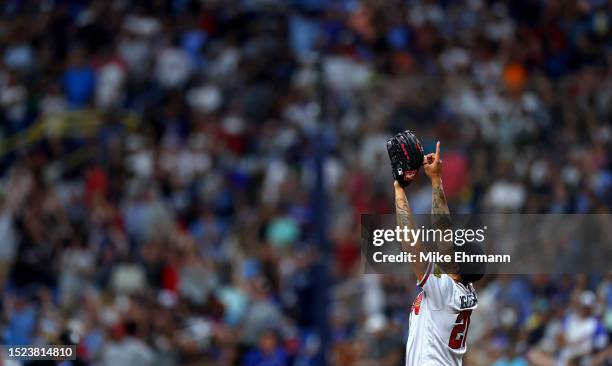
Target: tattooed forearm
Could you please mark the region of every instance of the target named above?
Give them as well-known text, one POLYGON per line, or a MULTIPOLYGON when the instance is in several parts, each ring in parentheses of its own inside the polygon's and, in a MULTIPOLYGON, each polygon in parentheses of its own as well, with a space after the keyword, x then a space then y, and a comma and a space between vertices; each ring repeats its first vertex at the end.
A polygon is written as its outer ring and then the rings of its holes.
POLYGON ((432 188, 432 214, 450 214, 443 188, 441 184, 439 185, 434 185, 432 188))
MULTIPOLYGON (((452 229, 452 225, 450 213, 442 185, 432 185, 432 214, 433 228, 442 230, 452 229)), ((454 259, 454 243, 452 242, 440 241, 442 242, 437 243, 438 251, 444 255, 449 255, 454 259)), ((440 265, 446 273, 458 273, 459 269, 458 263, 450 262, 448 263, 441 263, 440 265)))
POLYGON ((447 229, 451 227, 451 222, 450 213, 444 192, 442 185, 441 184, 432 186, 432 207, 431 214, 432 212, 433 222, 434 228, 443 230, 447 229))
MULTIPOLYGON (((406 227, 411 230, 415 230, 415 225, 413 215, 407 198, 403 189, 396 182, 395 191, 395 197, 396 215, 397 225, 402 228, 406 227)), ((415 256, 419 256, 423 246, 421 242, 417 240, 415 243, 404 241, 401 244, 403 250, 415 256)), ((417 261, 412 264, 412 268, 417 278, 418 279, 422 279, 425 272, 427 263, 417 261)))
MULTIPOLYGON (((407 227, 413 230, 414 226, 414 222, 411 210, 405 194, 401 193, 402 194, 396 194, 396 211, 397 225, 401 227, 407 227)), ((412 249, 410 243, 402 242, 402 248, 407 251, 411 251, 412 249)))

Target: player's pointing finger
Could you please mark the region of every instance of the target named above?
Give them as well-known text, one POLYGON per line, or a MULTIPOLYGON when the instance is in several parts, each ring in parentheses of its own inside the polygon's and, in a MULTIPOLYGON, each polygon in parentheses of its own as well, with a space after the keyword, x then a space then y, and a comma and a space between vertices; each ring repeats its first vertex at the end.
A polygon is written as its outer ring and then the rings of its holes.
POLYGON ((438 141, 436 145, 436 159, 439 160, 440 158, 440 141, 438 141))

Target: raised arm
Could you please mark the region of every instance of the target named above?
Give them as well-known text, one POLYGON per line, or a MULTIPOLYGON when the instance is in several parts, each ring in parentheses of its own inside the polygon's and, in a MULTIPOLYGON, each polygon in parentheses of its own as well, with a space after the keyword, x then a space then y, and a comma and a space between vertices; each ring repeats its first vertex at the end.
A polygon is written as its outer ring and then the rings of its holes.
MULTIPOLYGON (((407 227, 411 230, 415 230, 415 226, 412 212, 404 190, 396 180, 394 184, 397 225, 402 228, 407 227)), ((418 258, 419 254, 422 250, 422 243, 418 240, 416 243, 402 242, 402 246, 403 250, 409 253, 413 253, 418 258)), ((426 270, 427 264, 417 260, 413 265, 413 269, 418 281, 421 281, 426 270)))
MULTIPOLYGON (((438 141, 436 145, 436 152, 428 154, 424 157, 424 168, 426 175, 430 178, 432 186, 432 220, 433 228, 443 230, 452 229, 452 225, 450 213, 444 192, 441 178, 442 170, 442 162, 440 152, 440 142, 438 141)), ((443 254, 448 254, 454 257, 454 244, 451 242, 438 242, 437 247, 438 251, 443 254)), ((440 263, 440 265, 445 272, 450 274, 454 274, 458 273, 459 269, 458 263, 451 262, 449 263, 440 263)))
POLYGON ((428 154, 424 157, 424 168, 426 175, 430 178, 432 186, 432 214, 436 215, 447 216, 450 223, 450 213, 443 189, 441 176, 442 172, 442 162, 440 152, 440 142, 438 141, 436 145, 436 152, 428 154))

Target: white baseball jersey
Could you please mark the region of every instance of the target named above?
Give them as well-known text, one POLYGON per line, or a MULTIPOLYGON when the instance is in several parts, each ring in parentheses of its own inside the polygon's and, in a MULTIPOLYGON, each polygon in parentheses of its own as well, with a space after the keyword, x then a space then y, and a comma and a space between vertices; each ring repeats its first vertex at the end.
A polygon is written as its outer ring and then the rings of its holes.
POLYGON ((472 284, 466 285, 455 281, 446 274, 442 273, 438 266, 430 263, 418 286, 423 288, 413 303, 410 317, 408 341, 406 347, 406 366, 462 366, 462 358, 466 351, 466 345, 471 313, 477 306, 477 297, 472 284))

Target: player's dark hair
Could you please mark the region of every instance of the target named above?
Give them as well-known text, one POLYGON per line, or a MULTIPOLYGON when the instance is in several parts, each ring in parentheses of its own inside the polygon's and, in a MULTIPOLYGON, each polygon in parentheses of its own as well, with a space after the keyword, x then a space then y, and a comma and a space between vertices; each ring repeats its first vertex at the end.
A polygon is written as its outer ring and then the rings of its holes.
MULTIPOLYGON (((466 284, 475 282, 481 279, 484 275, 486 271, 486 262, 482 261, 476 261, 472 262, 468 261, 463 262, 459 263, 459 273, 461 277, 461 282, 466 284)), ((470 242, 472 243, 467 243, 461 246, 455 246, 455 252, 462 252, 468 255, 480 255, 485 254, 483 245, 481 244, 470 242)))

